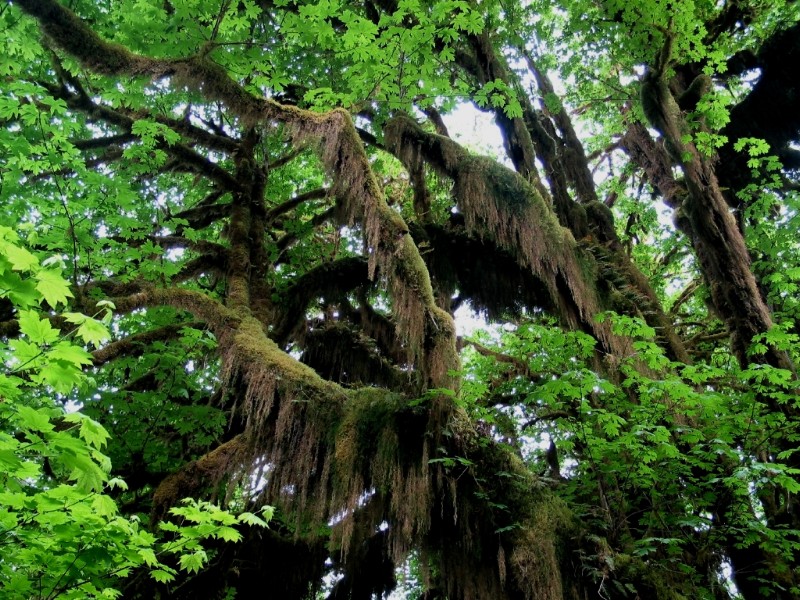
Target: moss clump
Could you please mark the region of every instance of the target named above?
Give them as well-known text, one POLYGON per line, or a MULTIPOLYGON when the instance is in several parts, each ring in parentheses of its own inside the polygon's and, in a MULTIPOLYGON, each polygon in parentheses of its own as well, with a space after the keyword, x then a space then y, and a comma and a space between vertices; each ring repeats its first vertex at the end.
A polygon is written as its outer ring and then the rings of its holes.
POLYGON ((569 558, 566 545, 563 541, 571 533, 573 518, 562 501, 552 495, 543 493, 531 508, 529 517, 512 537, 512 549, 508 557, 509 571, 516 580, 517 586, 525 593, 525 597, 538 600, 563 600, 565 596, 562 575, 565 571, 562 567, 569 558))

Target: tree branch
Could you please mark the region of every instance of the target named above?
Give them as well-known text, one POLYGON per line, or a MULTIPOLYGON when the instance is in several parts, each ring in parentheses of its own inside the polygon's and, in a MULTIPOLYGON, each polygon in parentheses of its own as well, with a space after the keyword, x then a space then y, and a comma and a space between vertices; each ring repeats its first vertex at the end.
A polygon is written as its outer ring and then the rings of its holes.
POLYGON ((124 355, 131 356, 139 356, 147 350, 147 346, 157 341, 163 341, 173 339, 183 328, 198 328, 202 325, 194 320, 183 323, 170 324, 155 329, 131 335, 125 338, 110 343, 92 353, 93 362, 94 366, 99 366, 124 355))

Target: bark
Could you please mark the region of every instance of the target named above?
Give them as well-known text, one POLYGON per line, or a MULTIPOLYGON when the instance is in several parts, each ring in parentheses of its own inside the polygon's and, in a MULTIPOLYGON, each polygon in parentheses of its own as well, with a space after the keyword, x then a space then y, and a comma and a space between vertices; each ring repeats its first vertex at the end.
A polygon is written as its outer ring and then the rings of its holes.
MULTIPOLYGON (((685 126, 677 103, 661 70, 664 65, 657 65, 645 78, 642 85, 642 100, 646 114, 651 123, 664 137, 668 157, 681 167, 685 177, 686 193, 677 209, 676 220, 691 240, 710 291, 715 309, 725 322, 730 333, 733 352, 743 367, 751 362, 748 349, 754 337, 769 330, 773 325, 770 312, 761 295, 751 268, 751 261, 742 235, 722 193, 713 167, 708 158, 702 156, 693 144, 684 142, 685 126)), ((653 145, 641 144, 643 137, 641 130, 628 135, 630 140, 640 140, 631 144, 646 162, 647 171, 654 175, 653 183, 670 194, 670 198, 677 200, 682 198, 668 177, 664 154, 660 155, 653 145)), ((762 360, 775 367, 793 371, 794 367, 785 353, 770 346, 762 360)), ((671 51, 665 46, 664 54, 668 56, 671 51)))
MULTIPOLYGON (((544 118, 548 113, 558 131, 560 140, 560 159, 556 169, 564 172, 567 179, 575 191, 578 201, 583 204, 587 204, 598 201, 595 186, 583 145, 577 135, 565 106, 561 105, 556 111, 551 112, 544 107, 540 113, 544 118)), ((556 99, 555 89, 548 75, 540 69, 531 53, 523 48, 521 52, 528 66, 529 70, 534 76, 543 98, 556 99)))
MULTIPOLYGON (((536 153, 530 134, 521 119, 508 117, 503 109, 493 110, 497 122, 503 136, 503 140, 506 151, 516 171, 535 185, 541 186, 536 166, 536 153)), ((462 52, 456 57, 460 65, 482 85, 497 80, 510 84, 510 79, 507 68, 503 59, 497 56, 488 34, 484 33, 468 36, 471 53, 462 52)))

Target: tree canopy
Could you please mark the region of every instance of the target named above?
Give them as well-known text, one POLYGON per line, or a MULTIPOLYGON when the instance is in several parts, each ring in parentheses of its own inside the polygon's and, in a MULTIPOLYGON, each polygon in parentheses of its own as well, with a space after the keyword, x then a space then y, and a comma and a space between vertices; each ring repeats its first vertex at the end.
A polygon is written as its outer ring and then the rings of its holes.
POLYGON ((0 378, 0 594, 5 598, 302 598, 370 600, 388 595, 422 599, 800 599, 800 408, 796 365, 799 355, 800 4, 793 1, 393 0, 13 0, 0 8, 5 51, 0 58, 0 344, 5 369, 0 378), (500 156, 462 137, 452 116, 467 106, 487 114, 503 139, 500 156), (477 314, 483 329, 462 335, 455 314, 477 314))

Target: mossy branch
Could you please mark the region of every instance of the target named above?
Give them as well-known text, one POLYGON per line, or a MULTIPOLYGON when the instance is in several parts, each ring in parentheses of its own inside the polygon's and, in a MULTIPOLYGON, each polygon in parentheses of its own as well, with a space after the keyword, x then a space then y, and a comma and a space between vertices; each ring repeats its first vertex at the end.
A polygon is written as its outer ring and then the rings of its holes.
POLYGON ((612 334, 607 325, 596 322, 595 317, 601 309, 594 285, 593 260, 582 253, 570 232, 560 225, 554 212, 531 183, 519 174, 485 157, 473 156, 451 139, 424 131, 411 117, 400 115, 385 126, 387 145, 409 170, 417 169, 420 161, 426 161, 440 174, 454 180, 453 194, 460 210, 464 214, 467 230, 478 237, 490 239, 513 256, 523 266, 529 269, 546 287, 559 315, 569 325, 592 331, 609 352, 624 354, 627 349, 626 343, 612 334))
POLYGON ((187 311, 208 324, 218 338, 228 330, 237 326, 241 321, 241 317, 218 301, 200 292, 182 288, 165 288, 143 287, 138 291, 127 296, 111 298, 116 308, 115 312, 126 313, 137 309, 161 306, 170 306, 177 309, 187 311))

